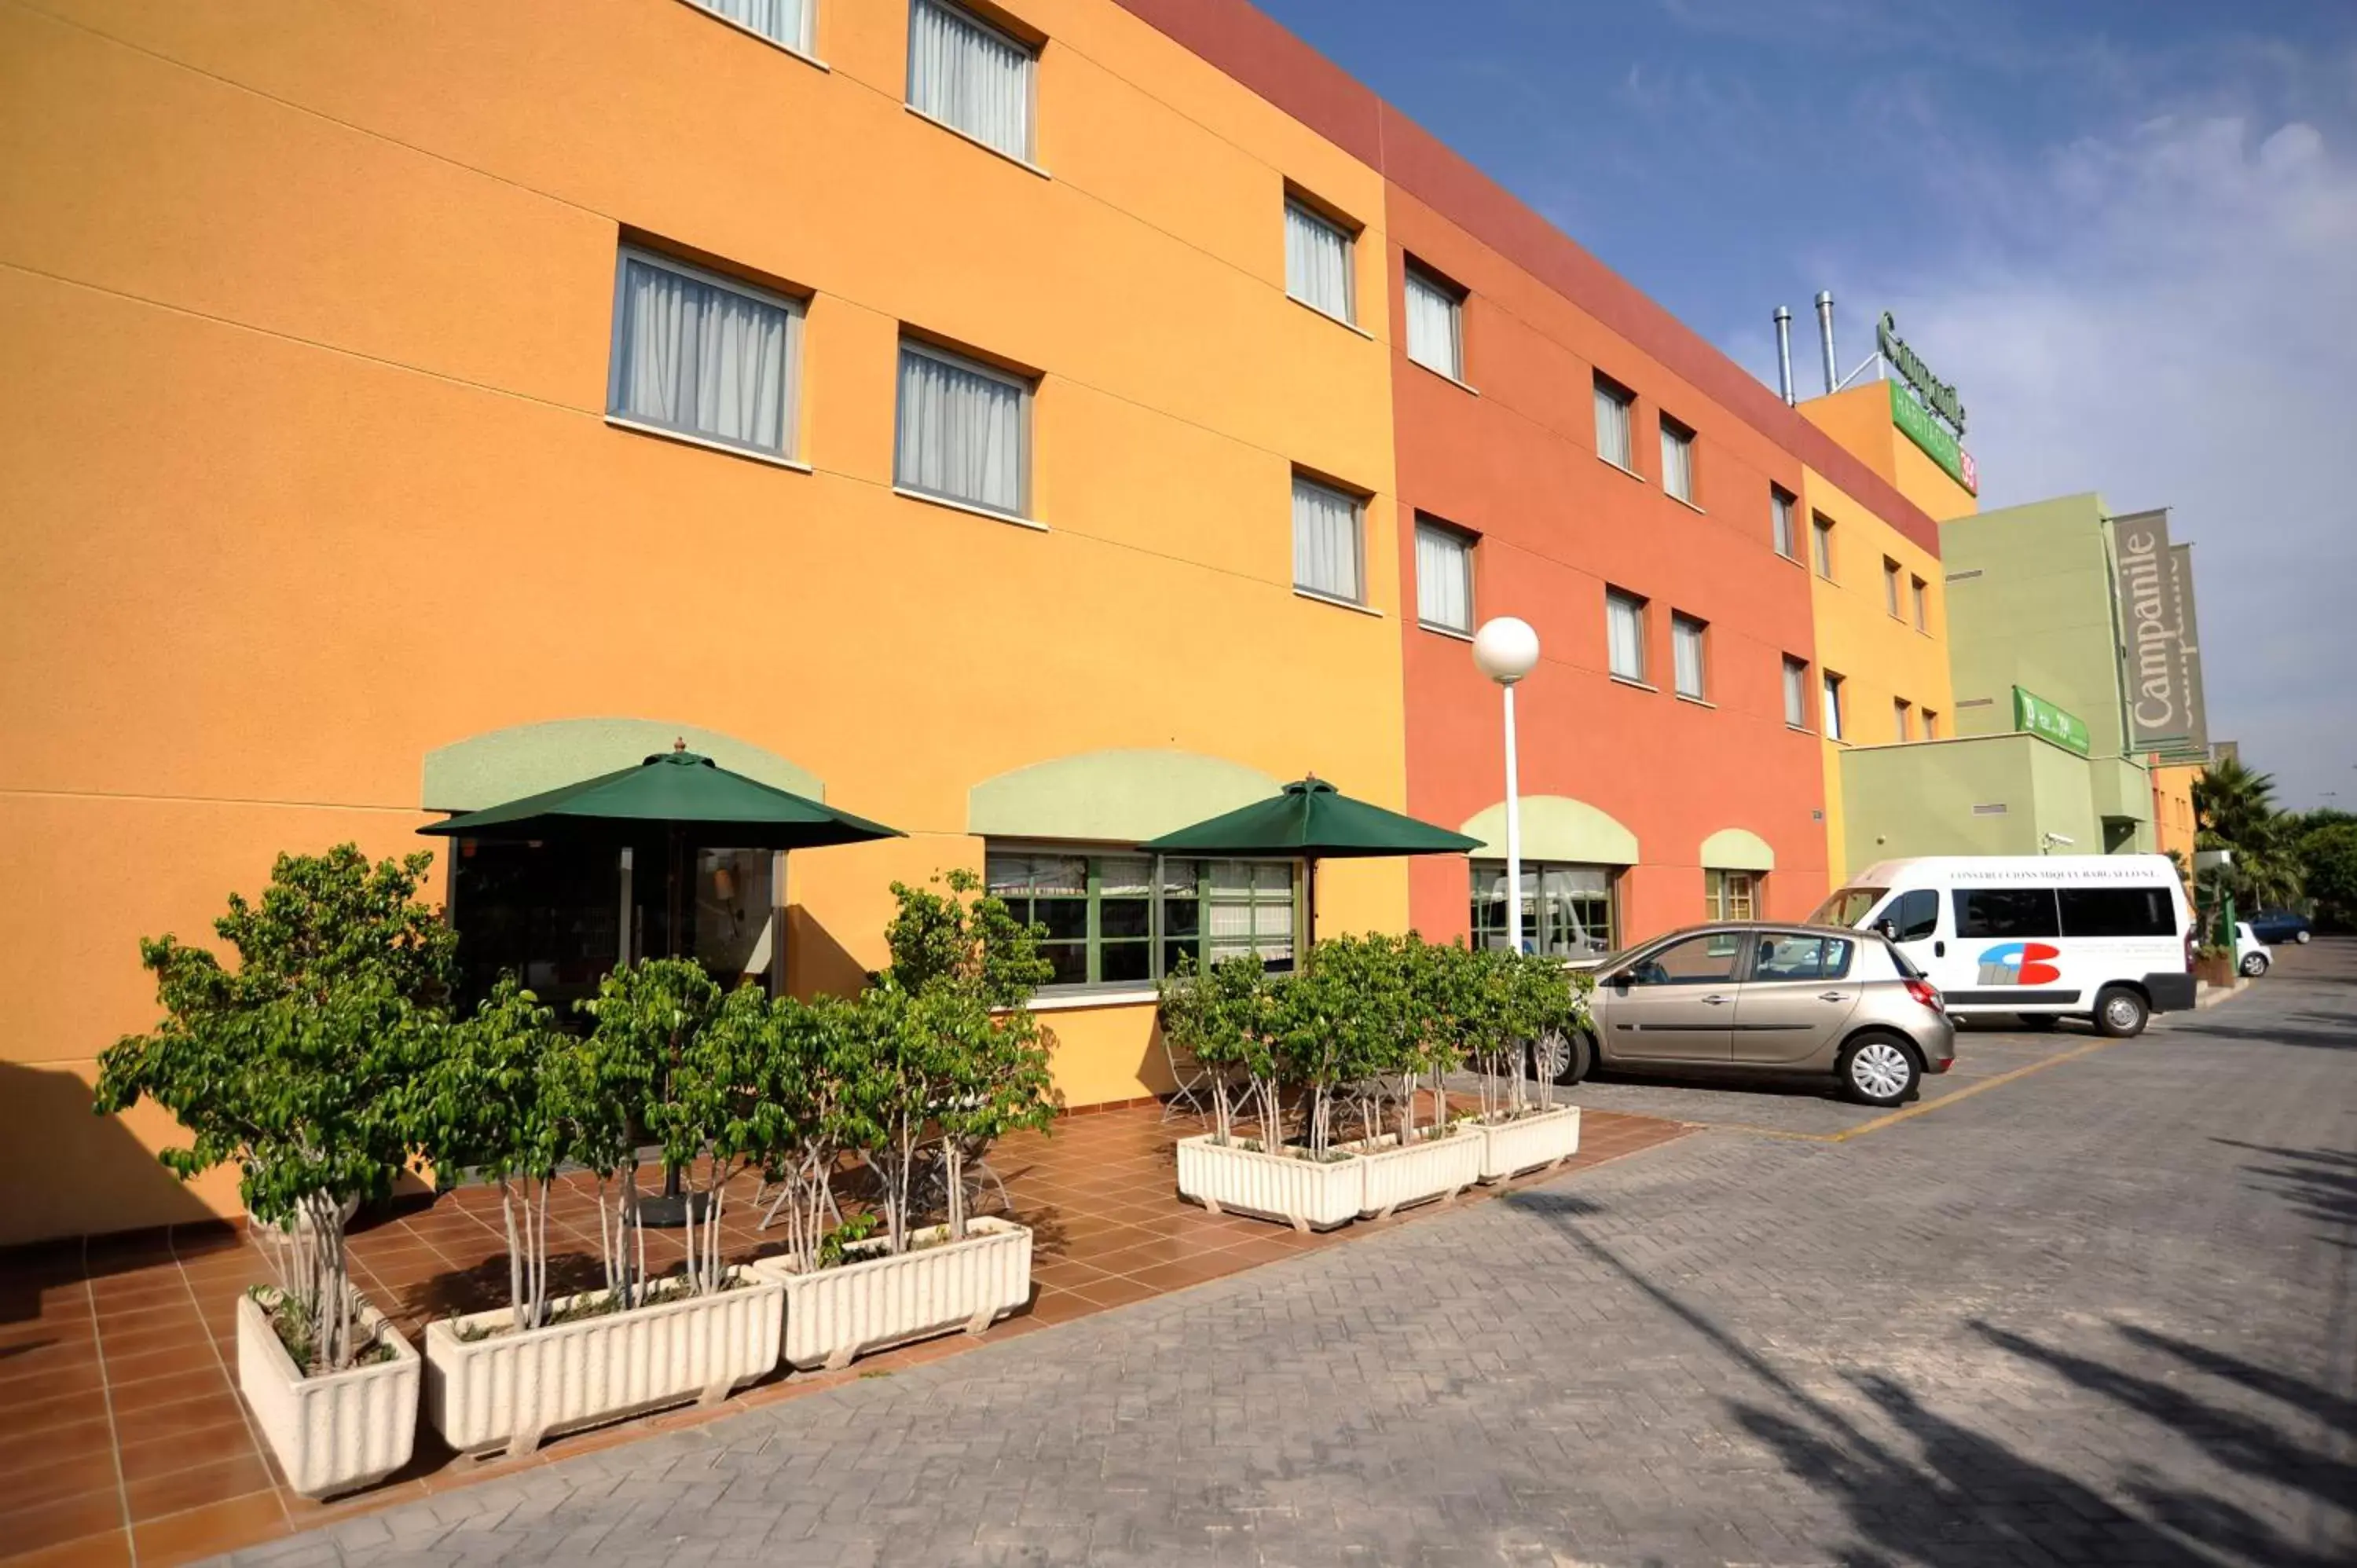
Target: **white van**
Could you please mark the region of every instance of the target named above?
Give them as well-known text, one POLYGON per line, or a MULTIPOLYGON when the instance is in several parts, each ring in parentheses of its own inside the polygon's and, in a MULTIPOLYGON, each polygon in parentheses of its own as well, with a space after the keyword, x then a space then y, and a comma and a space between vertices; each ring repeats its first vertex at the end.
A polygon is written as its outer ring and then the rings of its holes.
POLYGON ((2186 940, 2191 916, 2174 864, 2162 855, 1932 857, 1889 860, 1867 867, 1821 904, 1812 922, 1878 930, 1890 940, 1934 983, 1951 1012, 1962 1016, 2015 1015, 2031 1021, 2069 1015, 2088 1018, 2105 1035, 2126 1037, 2142 1032, 2149 1014, 2193 1008, 2196 999, 2186 940))

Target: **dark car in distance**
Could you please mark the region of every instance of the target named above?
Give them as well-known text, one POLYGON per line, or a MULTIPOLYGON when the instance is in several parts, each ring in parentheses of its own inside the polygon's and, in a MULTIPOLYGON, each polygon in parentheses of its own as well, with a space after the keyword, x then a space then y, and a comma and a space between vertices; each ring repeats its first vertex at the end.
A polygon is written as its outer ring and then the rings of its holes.
POLYGON ((2270 945, 2287 943, 2307 944, 2311 939, 2312 926, 2309 918, 2285 909, 2261 910, 2247 917, 2247 922, 2255 937, 2262 942, 2270 945))

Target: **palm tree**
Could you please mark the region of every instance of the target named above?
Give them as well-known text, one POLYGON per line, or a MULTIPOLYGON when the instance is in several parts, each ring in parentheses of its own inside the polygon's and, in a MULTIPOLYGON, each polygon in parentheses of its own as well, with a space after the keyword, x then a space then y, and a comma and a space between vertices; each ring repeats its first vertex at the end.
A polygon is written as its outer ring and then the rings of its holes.
POLYGON ((2277 811, 2273 801, 2273 776, 2250 769, 2233 757, 2214 762, 2193 786, 2201 848, 2231 850, 2233 858, 2226 880, 2238 903, 2252 908, 2285 906, 2299 897, 2302 877, 2298 844, 2303 824, 2299 813, 2277 811))
POLYGON ((2249 769, 2235 757, 2214 761, 2194 783, 2193 794, 2198 823, 2204 835, 2214 835, 2221 843, 2204 847, 2240 848, 2276 815, 2273 799, 2274 780, 2271 775, 2249 769))

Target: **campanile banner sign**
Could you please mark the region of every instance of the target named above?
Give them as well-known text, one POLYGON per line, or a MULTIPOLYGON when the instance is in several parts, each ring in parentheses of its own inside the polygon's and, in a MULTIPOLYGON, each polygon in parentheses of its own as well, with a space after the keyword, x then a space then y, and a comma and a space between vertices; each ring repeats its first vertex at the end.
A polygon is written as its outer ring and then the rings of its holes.
POLYGON ((2166 509, 2111 518, 2117 602, 2125 647, 2123 673, 2128 714, 2130 750, 2195 759, 2206 754, 2206 717, 2203 712, 2198 631, 2192 595, 2190 546, 2171 546, 2166 509))

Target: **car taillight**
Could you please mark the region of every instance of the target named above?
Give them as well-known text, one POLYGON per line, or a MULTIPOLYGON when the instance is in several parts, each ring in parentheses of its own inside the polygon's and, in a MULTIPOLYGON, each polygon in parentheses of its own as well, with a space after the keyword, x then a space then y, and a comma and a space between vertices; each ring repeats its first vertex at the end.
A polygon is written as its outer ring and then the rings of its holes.
POLYGON ((1903 983, 1910 996, 1921 1004, 1934 1012, 1944 1012, 1943 1003, 1937 989, 1926 981, 1916 978, 1909 978, 1903 983))

